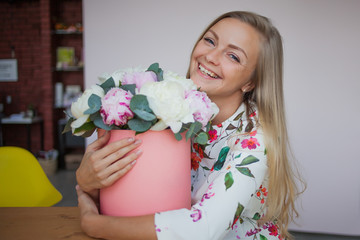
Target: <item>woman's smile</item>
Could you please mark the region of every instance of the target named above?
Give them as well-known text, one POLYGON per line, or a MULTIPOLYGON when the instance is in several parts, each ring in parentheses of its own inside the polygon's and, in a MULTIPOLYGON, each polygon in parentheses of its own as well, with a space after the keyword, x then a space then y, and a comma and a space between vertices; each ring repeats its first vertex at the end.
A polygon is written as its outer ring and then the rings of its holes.
POLYGON ((200 75, 201 75, 205 78, 210 79, 208 78, 218 79, 220 78, 217 74, 210 70, 206 68, 206 67, 199 63, 198 67, 199 71, 198 71, 200 75))

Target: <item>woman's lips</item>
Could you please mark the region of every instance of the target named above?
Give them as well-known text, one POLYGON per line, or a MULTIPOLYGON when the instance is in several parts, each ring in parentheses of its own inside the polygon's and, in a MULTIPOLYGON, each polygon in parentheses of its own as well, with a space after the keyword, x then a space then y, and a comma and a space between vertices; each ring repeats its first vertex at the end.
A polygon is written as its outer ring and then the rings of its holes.
POLYGON ((217 74, 208 69, 203 66, 204 65, 199 64, 198 67, 199 72, 204 76, 209 78, 218 79, 220 78, 217 74))

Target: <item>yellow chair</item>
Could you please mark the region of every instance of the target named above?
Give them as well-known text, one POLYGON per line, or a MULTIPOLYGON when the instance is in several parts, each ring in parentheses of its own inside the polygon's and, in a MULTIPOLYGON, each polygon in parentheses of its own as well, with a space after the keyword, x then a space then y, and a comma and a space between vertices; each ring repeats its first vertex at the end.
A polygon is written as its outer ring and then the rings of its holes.
POLYGON ((33 154, 23 148, 10 146, 0 147, 0 207, 45 207, 52 206, 57 203, 62 199, 62 195, 51 183, 37 160, 33 154))

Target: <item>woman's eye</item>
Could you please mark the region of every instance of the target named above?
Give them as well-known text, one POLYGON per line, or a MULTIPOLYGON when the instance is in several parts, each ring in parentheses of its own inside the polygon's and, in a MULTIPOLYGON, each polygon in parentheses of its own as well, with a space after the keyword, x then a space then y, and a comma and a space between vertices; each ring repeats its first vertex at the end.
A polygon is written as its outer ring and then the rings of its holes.
POLYGON ((212 45, 215 45, 214 41, 210 38, 204 37, 204 40, 212 45))
POLYGON ((229 58, 231 58, 237 62, 241 63, 240 62, 240 59, 235 55, 233 54, 228 55, 231 57, 229 58))

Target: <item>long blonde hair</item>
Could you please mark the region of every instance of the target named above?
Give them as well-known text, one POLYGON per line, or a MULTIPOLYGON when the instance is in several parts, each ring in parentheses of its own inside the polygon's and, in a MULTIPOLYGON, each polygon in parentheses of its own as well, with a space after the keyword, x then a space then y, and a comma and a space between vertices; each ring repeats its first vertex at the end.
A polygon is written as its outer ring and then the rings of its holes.
MULTIPOLYGON (((267 200, 267 211, 265 216, 262 221, 276 220, 281 230, 281 235, 286 238, 292 238, 287 229, 289 223, 297 217, 298 213, 295 207, 295 200, 299 193, 295 178, 303 182, 289 161, 290 149, 285 116, 283 90, 283 51, 281 35, 268 18, 259 15, 251 12, 237 11, 225 13, 216 19, 205 29, 203 33, 197 41, 194 48, 208 30, 219 21, 225 18, 234 18, 248 24, 258 31, 261 38, 261 45, 257 65, 252 77, 255 88, 251 91, 244 94, 243 99, 243 103, 247 106, 248 116, 254 107, 253 102, 258 107, 259 120, 264 133, 267 153, 269 172, 269 192, 267 200)), ((190 77, 189 69, 186 77, 190 77)))

